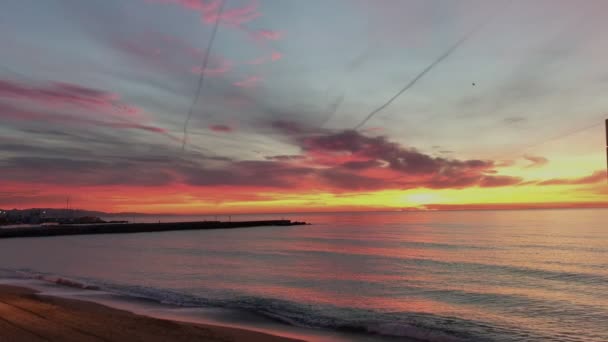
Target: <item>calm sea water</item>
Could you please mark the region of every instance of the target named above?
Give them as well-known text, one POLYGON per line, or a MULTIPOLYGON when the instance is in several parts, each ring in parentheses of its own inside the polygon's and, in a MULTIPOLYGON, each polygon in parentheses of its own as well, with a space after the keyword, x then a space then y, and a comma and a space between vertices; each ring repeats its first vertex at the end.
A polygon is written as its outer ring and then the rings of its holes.
MULTIPOLYGON (((286 325, 346 331, 372 339, 407 337, 433 341, 608 341, 608 210, 535 210, 531 211, 496 211, 280 215, 288 218, 313 222, 311 226, 249 228, 245 229, 19 239, 0 240, 0 265, 6 277, 35 277, 50 280, 65 279, 96 286, 107 292, 157 301, 179 308, 223 308, 268 318, 286 325)), ((150 221, 178 219, 147 217, 150 221)), ((232 221, 246 218, 233 216, 232 221)))

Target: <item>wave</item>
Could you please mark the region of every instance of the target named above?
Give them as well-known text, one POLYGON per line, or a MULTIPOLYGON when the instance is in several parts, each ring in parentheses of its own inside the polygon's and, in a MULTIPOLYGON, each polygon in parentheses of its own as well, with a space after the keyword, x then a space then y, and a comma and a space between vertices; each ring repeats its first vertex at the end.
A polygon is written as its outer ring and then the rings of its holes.
POLYGON ((54 283, 54 284, 63 286, 68 287, 86 290, 101 290, 101 288, 95 285, 89 284, 79 281, 71 279, 43 273, 28 271, 30 270, 18 270, 13 274, 25 278, 34 279, 46 282, 54 283))
POLYGON ((347 255, 355 260, 359 258, 367 260, 386 260, 393 264, 397 264, 400 266, 413 266, 423 268, 429 268, 429 272, 439 269, 448 271, 455 270, 472 274, 483 274, 487 276, 497 276, 510 275, 521 276, 552 281, 558 281, 570 283, 574 282, 586 285, 602 285, 608 283, 608 276, 602 274, 598 274, 583 272, 559 271, 521 266, 504 265, 500 264, 483 263, 463 261, 459 262, 445 261, 428 258, 405 258, 396 256, 378 255, 368 255, 354 252, 342 251, 304 250, 291 250, 291 254, 296 255, 313 254, 330 257, 336 255, 347 255))
POLYGON ((209 298, 170 290, 143 286, 118 284, 92 279, 76 279, 28 270, 17 270, 17 275, 21 278, 34 279, 72 288, 102 291, 127 298, 146 300, 167 305, 187 308, 206 307, 216 307, 252 313, 289 325, 307 328, 326 329, 343 332, 367 334, 397 338, 407 338, 431 342, 489 341, 482 335, 473 335, 470 331, 480 330, 485 324, 455 318, 416 313, 382 313, 369 310, 338 307, 327 305, 309 305, 280 299, 238 295, 224 296, 220 298, 209 298))
POLYGON ((432 315, 423 315, 411 313, 407 315, 393 314, 384 314, 377 312, 359 309, 333 307, 328 305, 308 305, 280 299, 256 297, 252 296, 237 296, 230 298, 207 298, 161 289, 138 286, 123 286, 111 285, 103 287, 112 292, 134 297, 151 300, 165 304, 183 307, 218 307, 249 312, 289 325, 307 328, 320 328, 352 333, 374 334, 390 337, 403 337, 426 341, 439 342, 484 341, 484 338, 466 332, 466 327, 473 323, 451 318, 444 318, 432 315))

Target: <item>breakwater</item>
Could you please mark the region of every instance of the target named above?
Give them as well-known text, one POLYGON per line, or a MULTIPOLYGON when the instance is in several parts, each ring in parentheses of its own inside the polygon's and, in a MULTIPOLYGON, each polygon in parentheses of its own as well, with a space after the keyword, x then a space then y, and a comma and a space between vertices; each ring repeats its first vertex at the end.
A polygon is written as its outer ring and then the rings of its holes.
POLYGON ((0 229, 0 238, 39 237, 70 235, 111 234, 140 233, 143 232, 156 232, 186 230, 230 229, 251 227, 270 226, 284 226, 303 225, 307 223, 288 220, 261 220, 259 221, 236 221, 232 222, 216 221, 185 222, 163 223, 114 223, 98 224, 76 225, 63 225, 34 227, 12 228, 0 229))

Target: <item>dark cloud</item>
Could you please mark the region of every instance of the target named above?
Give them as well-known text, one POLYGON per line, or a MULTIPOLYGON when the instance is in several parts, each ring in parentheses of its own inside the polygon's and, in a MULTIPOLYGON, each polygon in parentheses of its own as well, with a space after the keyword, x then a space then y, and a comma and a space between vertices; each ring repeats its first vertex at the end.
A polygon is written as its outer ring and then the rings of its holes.
POLYGON ((90 160, 81 160, 66 158, 22 157, 12 157, 0 161, 0 167, 2 167, 2 176, 5 180, 9 180, 30 183, 79 186, 129 185, 136 186, 154 186, 167 185, 170 181, 169 173, 161 168, 148 168, 142 164, 131 162, 121 162, 109 163, 104 161, 90 160))
POLYGON ((340 165, 341 168, 352 170, 362 170, 382 166, 382 162, 378 160, 367 160, 363 161, 352 161, 346 162, 340 165))
POLYGON ((353 189, 370 188, 396 188, 405 189, 419 187, 436 188, 461 188, 473 186, 494 187, 521 184, 522 178, 496 175, 495 162, 486 160, 462 160, 434 157, 410 148, 404 147, 382 136, 370 137, 352 130, 333 132, 318 129, 315 133, 305 133, 307 129, 293 123, 280 126, 291 128, 283 132, 292 135, 294 141, 300 145, 304 153, 310 158, 319 162, 327 168, 320 175, 332 185, 342 188, 349 184, 353 189))
POLYGON ((293 188, 297 186, 302 177, 314 173, 313 169, 305 167, 298 167, 285 164, 280 162, 266 161, 239 161, 226 164, 220 168, 186 167, 181 169, 185 177, 185 182, 190 185, 207 186, 249 186, 279 188, 293 188))
POLYGON ((320 178, 332 187, 342 190, 355 191, 363 191, 376 190, 384 188, 388 185, 386 180, 359 175, 351 172, 345 172, 338 169, 328 169, 319 172, 320 178))
POLYGON ((302 142, 303 149, 309 151, 338 152, 344 152, 382 162, 387 164, 389 168, 404 173, 412 175, 421 174, 453 174, 468 170, 482 171, 491 169, 494 165, 492 161, 471 160, 462 161, 450 159, 432 157, 411 148, 405 148, 396 143, 390 141, 384 137, 368 137, 356 131, 350 130, 340 132, 304 138, 302 142))
MULTIPOLYGON (((103 145, 93 151, 82 148, 74 148, 75 144, 86 144, 86 135, 74 135, 57 128, 47 132, 43 129, 31 131, 46 136, 61 138, 65 144, 50 148, 40 147, 36 141, 19 148, 15 142, 7 144, 5 151, 19 152, 19 157, 6 157, 0 160, 0 165, 3 178, 10 181, 71 186, 92 186, 113 185, 136 186, 163 186, 173 184, 182 184, 199 187, 234 186, 245 188, 263 188, 287 190, 318 189, 342 192, 351 192, 385 189, 406 189, 422 187, 437 189, 473 187, 493 187, 513 185, 523 182, 520 178, 496 175, 495 162, 482 160, 462 160, 434 157, 411 148, 405 147, 382 136, 371 137, 355 131, 334 131, 319 129, 288 121, 274 121, 271 126, 287 140, 301 148, 302 154, 266 156, 264 160, 238 160, 190 150, 184 154, 176 154, 177 145, 172 147, 152 143, 132 144, 133 137, 126 135, 117 135, 113 144, 103 145)), ((105 141, 109 137, 99 137, 105 141)))
POLYGON ((274 120, 270 123, 272 128, 284 134, 289 135, 294 135, 306 133, 311 133, 311 128, 299 123, 293 121, 283 120, 274 120))

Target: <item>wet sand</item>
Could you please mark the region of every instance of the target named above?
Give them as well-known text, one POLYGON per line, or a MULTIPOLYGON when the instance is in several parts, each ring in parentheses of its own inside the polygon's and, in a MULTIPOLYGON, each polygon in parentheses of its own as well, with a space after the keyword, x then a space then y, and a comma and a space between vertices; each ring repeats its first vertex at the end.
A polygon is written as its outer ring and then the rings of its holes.
POLYGON ((4 285, 0 285, 0 340, 4 342, 13 341, 157 341, 203 341, 218 342, 222 341, 283 342, 294 342, 298 340, 275 336, 258 332, 226 327, 178 322, 147 317, 89 302, 39 295, 35 291, 26 288, 4 285))

